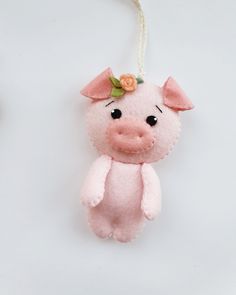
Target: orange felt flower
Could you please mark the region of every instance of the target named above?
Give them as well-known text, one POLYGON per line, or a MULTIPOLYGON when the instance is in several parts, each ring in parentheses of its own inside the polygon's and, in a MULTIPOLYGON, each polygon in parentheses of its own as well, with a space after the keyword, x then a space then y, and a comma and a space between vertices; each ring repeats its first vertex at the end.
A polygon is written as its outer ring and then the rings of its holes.
POLYGON ((128 92, 130 92, 136 90, 137 86, 137 81, 135 76, 131 74, 124 74, 120 76, 120 82, 122 89, 123 89, 128 92))

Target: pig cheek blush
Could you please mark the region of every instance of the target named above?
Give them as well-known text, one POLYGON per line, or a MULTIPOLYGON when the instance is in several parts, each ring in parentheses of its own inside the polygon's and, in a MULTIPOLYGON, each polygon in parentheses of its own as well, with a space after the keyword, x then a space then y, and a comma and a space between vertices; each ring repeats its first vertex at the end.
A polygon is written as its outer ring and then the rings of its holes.
POLYGON ((145 21, 139 0, 133 0, 139 10, 141 34, 140 54, 138 66, 140 75, 123 74, 118 78, 114 76, 112 70, 108 68, 91 81, 81 92, 83 96, 88 97, 91 102, 87 113, 87 123, 90 139, 100 155, 92 164, 81 190, 81 202, 87 209, 89 226, 96 235, 103 239, 112 238, 120 242, 128 242, 134 240, 140 233, 146 220, 153 220, 161 212, 161 190, 159 178, 150 164, 160 160, 167 156, 173 148, 180 134, 180 120, 179 113, 193 108, 191 101, 173 78, 168 78, 162 87, 144 81, 143 63, 140 59, 145 48, 143 40, 145 36, 145 21))

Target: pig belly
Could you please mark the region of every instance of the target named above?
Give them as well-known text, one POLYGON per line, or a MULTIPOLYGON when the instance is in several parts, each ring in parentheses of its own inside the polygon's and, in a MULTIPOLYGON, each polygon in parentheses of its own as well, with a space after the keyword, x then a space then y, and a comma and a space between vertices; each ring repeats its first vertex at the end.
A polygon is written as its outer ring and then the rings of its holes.
POLYGON ((111 169, 107 177, 105 188, 104 198, 101 204, 102 209, 106 212, 104 213, 109 216, 115 220, 120 218, 129 216, 130 217, 142 214, 141 213, 141 204, 143 187, 142 183, 141 174, 141 165, 127 164, 113 161, 111 169))

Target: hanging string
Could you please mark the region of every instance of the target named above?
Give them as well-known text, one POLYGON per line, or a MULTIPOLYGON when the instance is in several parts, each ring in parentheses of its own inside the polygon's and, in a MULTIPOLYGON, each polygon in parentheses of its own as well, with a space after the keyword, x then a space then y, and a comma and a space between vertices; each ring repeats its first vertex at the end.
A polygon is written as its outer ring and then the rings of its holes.
POLYGON ((144 14, 140 0, 133 0, 133 1, 136 6, 138 11, 139 25, 140 25, 139 38, 138 55, 137 59, 138 69, 138 76, 142 78, 144 78, 145 73, 144 68, 145 53, 146 49, 147 39, 147 27, 145 18, 144 14))

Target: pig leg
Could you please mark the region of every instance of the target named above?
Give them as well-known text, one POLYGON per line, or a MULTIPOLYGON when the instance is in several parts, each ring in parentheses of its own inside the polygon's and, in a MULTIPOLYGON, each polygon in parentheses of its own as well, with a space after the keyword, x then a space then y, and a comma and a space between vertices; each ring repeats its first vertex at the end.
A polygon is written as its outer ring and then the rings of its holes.
POLYGON ((88 221, 91 228, 95 234, 99 237, 104 239, 108 238, 112 235, 112 231, 113 231, 111 222, 109 218, 110 217, 105 216, 103 211, 99 210, 99 208, 91 208, 89 211, 88 221))
POLYGON ((141 212, 135 216, 124 216, 117 222, 114 230, 113 237, 116 240, 120 242, 128 242, 134 240, 142 230, 144 223, 144 218, 142 212, 141 212))

